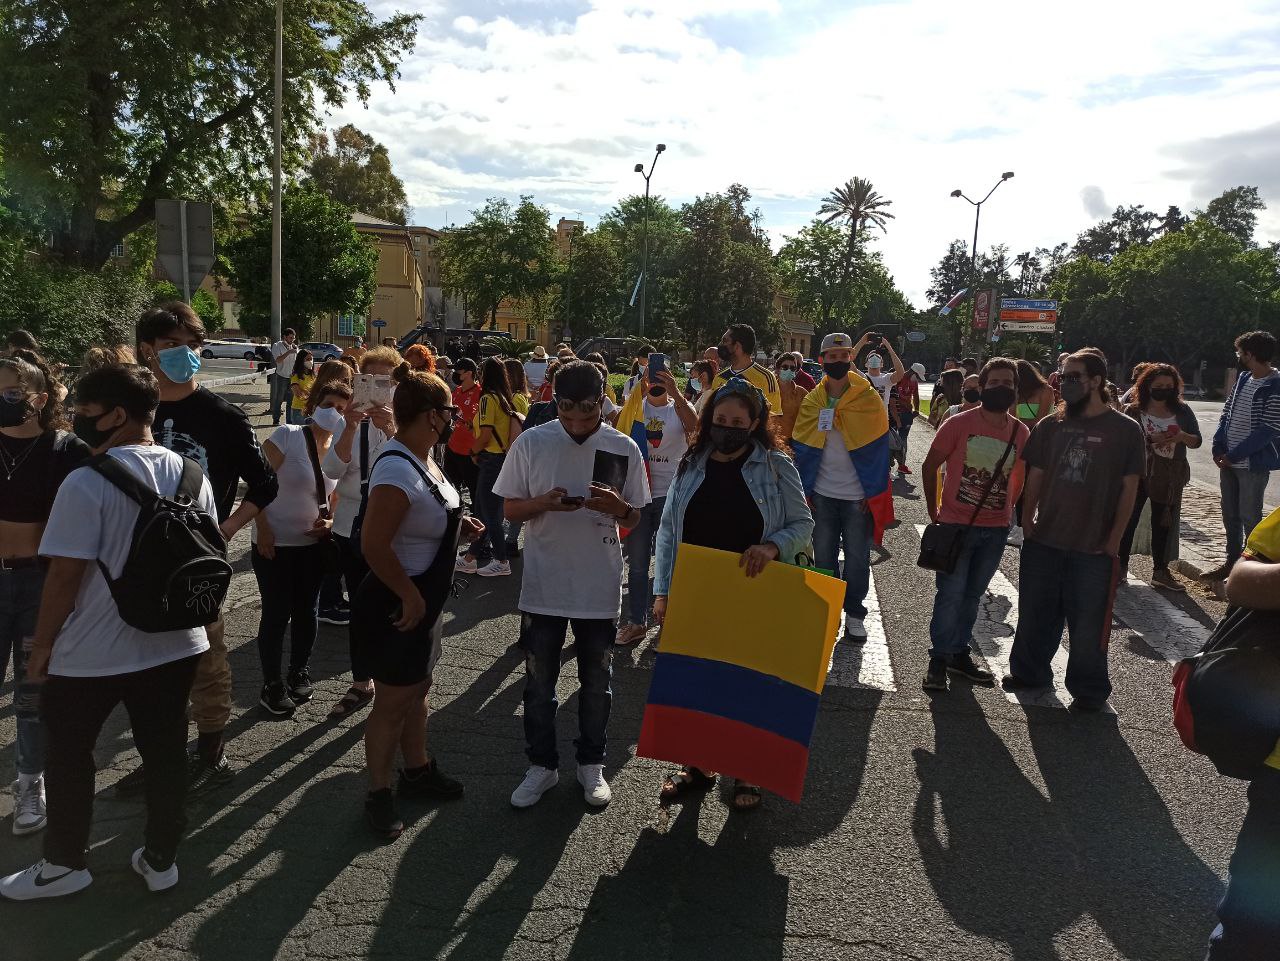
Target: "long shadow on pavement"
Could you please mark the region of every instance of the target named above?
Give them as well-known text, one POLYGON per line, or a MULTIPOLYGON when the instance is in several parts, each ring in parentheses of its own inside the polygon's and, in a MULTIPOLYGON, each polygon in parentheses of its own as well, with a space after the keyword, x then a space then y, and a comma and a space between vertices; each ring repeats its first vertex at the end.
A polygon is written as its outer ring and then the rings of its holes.
POLYGON ((1208 913, 1221 890, 1217 877, 1190 850, 1174 828, 1167 811, 1111 719, 1071 717, 1029 707, 1027 724, 1049 797, 1022 772, 1007 746, 989 725, 968 685, 956 685, 946 698, 932 701, 936 750, 914 752, 920 784, 912 825, 926 871, 941 904, 959 926, 977 935, 1007 943, 1015 961, 1057 961, 1056 937, 1087 913, 1128 961, 1158 961, 1198 957, 1210 926, 1208 913))

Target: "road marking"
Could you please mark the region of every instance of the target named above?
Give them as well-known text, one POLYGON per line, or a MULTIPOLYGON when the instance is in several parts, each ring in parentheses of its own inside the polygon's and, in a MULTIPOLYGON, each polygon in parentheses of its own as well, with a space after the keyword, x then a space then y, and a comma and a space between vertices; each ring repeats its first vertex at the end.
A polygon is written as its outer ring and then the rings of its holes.
POLYGON ((1175 605, 1149 584, 1129 573, 1126 582, 1118 588, 1114 608, 1116 617, 1167 662, 1173 663, 1197 653, 1208 639, 1211 630, 1175 605))
POLYGON ((865 644, 857 645, 844 641, 844 619, 842 615, 838 639, 832 654, 827 677, 827 683, 838 687, 871 689, 889 692, 896 691, 895 679, 878 600, 873 573, 869 583, 868 593, 864 603, 868 613, 864 620, 867 637, 865 644))

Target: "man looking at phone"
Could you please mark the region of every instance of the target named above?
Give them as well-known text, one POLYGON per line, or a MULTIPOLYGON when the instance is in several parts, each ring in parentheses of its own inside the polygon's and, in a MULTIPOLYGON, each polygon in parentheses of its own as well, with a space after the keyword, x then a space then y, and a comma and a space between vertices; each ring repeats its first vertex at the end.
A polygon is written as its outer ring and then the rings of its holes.
POLYGON ((589 805, 604 806, 612 796, 602 773, 611 700, 611 659, 622 592, 622 560, 618 527, 635 528, 650 497, 643 457, 635 442, 602 421, 605 379, 596 365, 574 360, 558 369, 554 382, 557 420, 523 431, 512 444, 492 491, 503 499, 506 520, 525 523, 525 552, 520 606, 522 621, 519 644, 525 654, 524 729, 531 766, 510 799, 514 807, 530 807, 558 782, 559 758, 556 741, 557 683, 567 629, 572 624, 579 675, 579 737, 576 741, 577 777, 589 805))

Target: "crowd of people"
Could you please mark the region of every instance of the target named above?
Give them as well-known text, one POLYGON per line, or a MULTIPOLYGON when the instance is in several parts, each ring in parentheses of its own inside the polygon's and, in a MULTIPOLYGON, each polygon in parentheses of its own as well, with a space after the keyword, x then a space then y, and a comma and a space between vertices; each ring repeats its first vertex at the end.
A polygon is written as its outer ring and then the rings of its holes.
MULTIPOLYGON (((510 576, 512 557, 522 557, 519 646, 526 658, 523 721, 529 766, 510 802, 528 808, 558 782, 557 683, 570 627, 579 680, 577 778, 587 804, 607 805, 612 792, 604 775, 613 649, 637 644, 664 623, 680 544, 733 552, 748 579, 774 563, 810 564, 844 579, 842 644, 865 644, 871 552, 893 520, 892 475, 908 476, 907 442, 922 411, 923 364, 906 365, 885 337, 834 332, 821 341, 817 381, 794 351, 760 362, 753 328, 736 323, 679 379, 651 344, 639 344, 627 384, 615 396, 603 358, 538 348, 525 360, 377 346, 317 366, 291 329, 272 347, 271 434, 260 444, 244 412, 195 382, 206 331, 189 306, 171 302, 142 314, 131 351, 95 349, 69 398, 30 335, 12 336, 0 369, 0 648, 14 664, 17 717, 14 834, 46 831, 44 859, 0 881, 0 895, 19 900, 68 895, 92 883, 85 856, 94 793, 93 742, 116 704, 127 709, 143 766, 116 783, 117 793, 145 795, 148 824, 132 865, 153 892, 176 885, 185 798, 222 785, 233 775, 222 743, 233 705, 224 627, 215 610, 200 626, 149 632, 122 615, 112 585, 129 563, 150 495, 209 519, 221 545, 251 525, 250 559, 261 603, 257 632, 262 710, 285 717, 314 696, 309 665, 321 619, 348 628, 351 685, 329 713, 337 721, 366 709, 367 824, 382 837, 400 834, 400 800, 460 798, 464 786, 441 770, 427 745, 430 687, 456 575, 510 576), (188 715, 197 731, 188 751, 188 715)), ((923 689, 945 693, 953 676, 988 685, 998 679, 972 655, 978 607, 1010 544, 1018 547, 1019 617, 1004 689, 1047 688, 1065 628, 1069 644, 1065 684, 1074 712, 1103 711, 1112 692, 1107 653, 1114 594, 1144 529, 1159 589, 1184 590, 1170 572, 1189 457, 1203 437, 1176 366, 1141 364, 1123 403, 1098 349, 1063 354, 1049 378, 1025 359, 948 360, 932 390, 927 417, 935 430, 921 469, 930 567, 937 572, 923 689)), ((1280 466, 1280 381, 1272 335, 1253 331, 1236 341, 1242 371, 1211 440, 1221 477, 1228 563, 1213 577, 1270 578, 1244 546, 1261 519, 1266 478, 1280 466)), ((666 802, 712 786, 718 773, 687 764, 667 776, 657 793, 666 802)), ((758 808, 762 789, 738 779, 731 790, 734 810, 758 808)))

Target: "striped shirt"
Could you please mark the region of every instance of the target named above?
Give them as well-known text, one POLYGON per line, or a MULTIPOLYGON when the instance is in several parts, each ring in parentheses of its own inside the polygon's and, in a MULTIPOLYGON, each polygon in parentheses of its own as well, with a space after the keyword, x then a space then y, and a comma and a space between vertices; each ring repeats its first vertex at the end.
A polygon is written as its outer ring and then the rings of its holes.
MULTIPOLYGON (((1253 398, 1258 388, 1265 382, 1265 378, 1250 377, 1240 387, 1234 400, 1227 432, 1227 451, 1233 450, 1246 440, 1252 431, 1253 398)), ((1247 457, 1240 461, 1232 463, 1232 467, 1238 469, 1249 469, 1249 460, 1247 457)))

